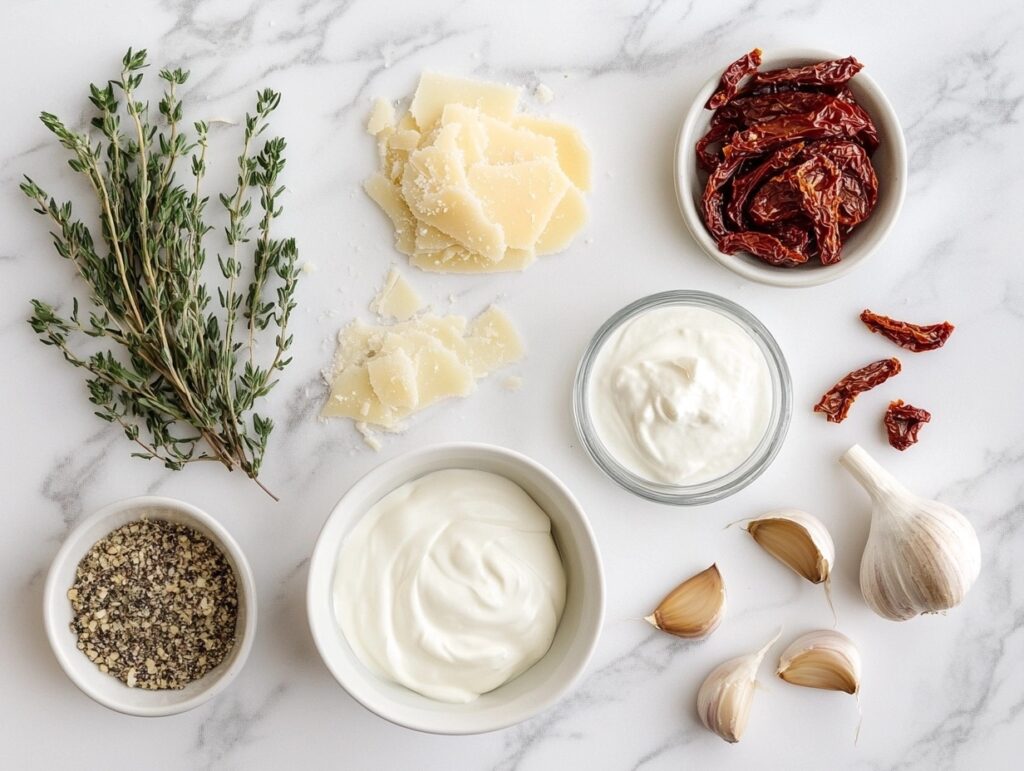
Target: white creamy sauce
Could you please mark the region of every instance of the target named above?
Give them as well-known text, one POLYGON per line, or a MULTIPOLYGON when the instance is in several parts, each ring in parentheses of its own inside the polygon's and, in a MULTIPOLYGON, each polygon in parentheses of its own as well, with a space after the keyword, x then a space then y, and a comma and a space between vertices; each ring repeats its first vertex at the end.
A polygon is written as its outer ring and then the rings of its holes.
POLYGON ((562 613, 565 599, 565 574, 546 513, 518 485, 499 475, 475 470, 449 469, 428 474, 394 490, 369 509, 346 538, 339 553, 334 586, 335 613, 342 632, 359 659, 376 674, 433 699, 446 702, 469 702, 523 673, 548 651, 562 613))
POLYGON ((656 308, 626 321, 611 334, 598 352, 592 367, 589 394, 590 415, 598 436, 609 452, 625 468, 647 480, 678 485, 693 485, 719 478, 739 466, 757 446, 767 429, 772 407, 771 377, 766 359, 754 339, 730 318, 707 308, 677 305, 656 308))

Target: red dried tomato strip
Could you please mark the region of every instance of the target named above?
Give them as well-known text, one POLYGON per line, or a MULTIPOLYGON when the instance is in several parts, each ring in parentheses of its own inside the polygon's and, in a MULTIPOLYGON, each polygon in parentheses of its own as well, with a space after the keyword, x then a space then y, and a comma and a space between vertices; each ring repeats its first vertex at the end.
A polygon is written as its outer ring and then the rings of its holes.
POLYGON ((792 141, 838 137, 855 137, 866 128, 867 124, 862 114, 851 105, 833 97, 825 106, 814 112, 785 115, 755 125, 734 135, 724 151, 727 158, 730 152, 746 155, 755 155, 770 151, 781 145, 792 141))
POLYGON ((751 171, 734 179, 732 185, 732 196, 727 208, 728 217, 739 227, 744 227, 743 212, 750 194, 761 182, 767 175, 787 168, 804 147, 803 143, 799 142, 782 147, 776 151, 751 171))
POLYGON ((791 174, 784 172, 771 179, 761 187, 753 197, 747 210, 750 219, 757 225, 768 226, 804 215, 801 208, 802 198, 791 174))
POLYGON ((724 254, 734 254, 740 251, 745 251, 772 265, 783 267, 790 267, 807 262, 808 255, 786 245, 781 239, 772 234, 755 231, 743 231, 735 233, 729 233, 718 240, 718 247, 724 254))
POLYGON ((713 123, 707 133, 699 139, 695 146, 698 162, 701 168, 709 172, 713 171, 721 161, 720 154, 709 151, 709 146, 722 141, 735 131, 735 126, 727 123, 721 123, 717 125, 713 123))
POLYGON ((955 329, 954 325, 947 321, 931 325, 919 325, 890 318, 865 309, 859 317, 871 332, 880 334, 903 348, 915 352, 929 351, 942 347, 955 329))
POLYGON ((879 385, 900 372, 902 366, 897 358, 892 358, 877 361, 847 374, 822 396, 814 411, 824 413, 829 422, 839 423, 846 419, 851 407, 858 395, 879 385))
POLYGON ((931 415, 928 411, 904 403, 901 399, 891 402, 884 416, 884 423, 890 445, 898 450, 903 451, 918 441, 918 433, 922 424, 930 422, 931 415))
POLYGON ((738 170, 745 158, 737 156, 728 158, 717 166, 708 178, 702 200, 703 219, 710 234, 717 239, 727 234, 729 230, 724 220, 724 186, 738 170))
POLYGON ((836 86, 845 84, 862 69, 863 65, 854 57, 850 56, 840 59, 826 61, 799 67, 784 68, 757 73, 754 77, 754 84, 758 86, 765 85, 803 85, 836 86))
POLYGON ((705 105, 706 109, 714 110, 728 103, 736 94, 739 82, 745 77, 755 74, 761 63, 761 49, 755 48, 750 52, 729 65, 723 73, 718 87, 705 105))
POLYGON ((849 229, 863 221, 870 215, 877 203, 878 191, 878 180, 867 154, 863 147, 855 142, 844 140, 825 140, 812 145, 813 151, 827 157, 837 165, 841 172, 839 217, 841 225, 849 229))
POLYGON ((822 92, 788 91, 790 92, 761 94, 743 97, 738 97, 728 104, 716 111, 712 119, 712 124, 725 122, 733 124, 738 127, 746 127, 756 123, 764 122, 783 115, 816 112, 826 105, 835 97, 822 92))
POLYGON ((793 168, 792 174, 801 198, 801 207, 812 222, 820 260, 823 266, 839 262, 842 247, 839 210, 841 201, 840 193, 842 176, 838 167, 824 155, 819 154, 793 168))

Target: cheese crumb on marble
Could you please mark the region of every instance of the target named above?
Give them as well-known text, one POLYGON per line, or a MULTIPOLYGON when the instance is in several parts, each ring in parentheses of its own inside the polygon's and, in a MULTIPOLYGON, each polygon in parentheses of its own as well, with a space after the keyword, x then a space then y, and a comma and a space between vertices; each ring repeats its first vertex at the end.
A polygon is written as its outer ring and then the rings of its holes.
POLYGON ((544 83, 539 83, 534 92, 534 96, 539 103, 546 105, 553 101, 555 95, 552 89, 544 83))
POLYGON ((381 170, 364 183, 364 190, 393 221, 396 249, 410 258, 410 264, 425 271, 465 273, 519 271, 531 264, 536 257, 566 250, 588 218, 584 194, 591 186, 591 155, 579 132, 572 126, 519 112, 520 88, 427 72, 423 73, 408 112, 396 119, 392 103, 378 99, 367 127, 377 138, 381 170))

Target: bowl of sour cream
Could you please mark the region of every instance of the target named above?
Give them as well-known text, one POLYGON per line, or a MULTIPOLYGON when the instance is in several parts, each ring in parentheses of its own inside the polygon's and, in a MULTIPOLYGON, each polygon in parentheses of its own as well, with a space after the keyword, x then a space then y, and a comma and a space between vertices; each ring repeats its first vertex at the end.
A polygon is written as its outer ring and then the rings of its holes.
POLYGON ((550 707, 570 689, 586 666, 600 633, 604 604, 603 574, 596 542, 582 508, 568 489, 547 469, 515 451, 484 444, 444 444, 413 451, 380 465, 356 483, 336 505, 320 533, 311 559, 307 589, 307 613, 314 641, 328 669, 353 698, 383 718, 411 729, 445 734, 482 733, 514 725, 550 707))
POLYGON ((745 487, 766 470, 782 446, 792 414, 792 386, 787 363, 774 337, 758 319, 737 304, 716 295, 697 291, 670 291, 644 297, 618 311, 598 330, 582 357, 574 383, 573 416, 583 444, 599 468, 614 481, 635 494, 659 502, 678 505, 698 505, 722 499, 745 487))

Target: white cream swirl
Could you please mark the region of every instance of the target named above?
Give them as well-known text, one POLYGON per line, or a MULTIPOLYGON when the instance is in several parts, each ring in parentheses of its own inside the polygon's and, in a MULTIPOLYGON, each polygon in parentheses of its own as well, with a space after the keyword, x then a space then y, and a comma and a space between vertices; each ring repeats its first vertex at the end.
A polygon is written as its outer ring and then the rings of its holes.
POLYGON ((565 602, 565 574, 545 513, 518 485, 499 475, 475 470, 449 469, 427 474, 392 491, 367 511, 343 542, 338 559, 334 587, 335 613, 343 634, 361 661, 376 674, 440 702, 468 702, 521 674, 545 654, 555 634, 565 602))

